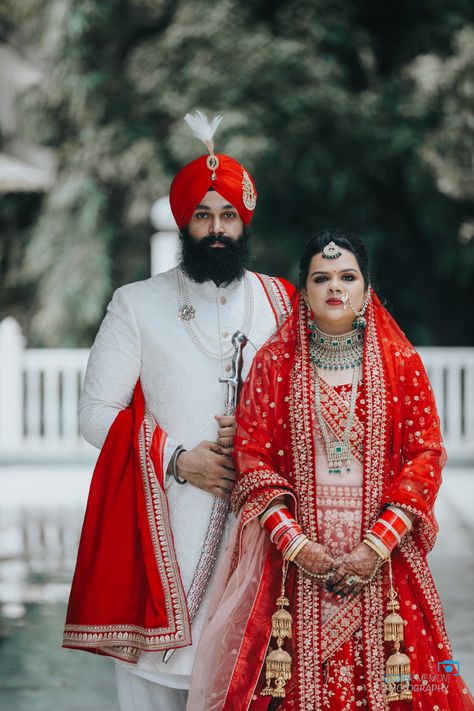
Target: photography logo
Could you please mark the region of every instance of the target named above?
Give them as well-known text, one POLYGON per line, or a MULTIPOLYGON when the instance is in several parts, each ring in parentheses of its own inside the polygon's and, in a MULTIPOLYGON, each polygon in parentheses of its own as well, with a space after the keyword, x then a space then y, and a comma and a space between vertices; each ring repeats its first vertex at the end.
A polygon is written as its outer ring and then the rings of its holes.
POLYGON ((401 674, 385 674, 384 679, 387 691, 391 694, 404 694, 415 692, 432 693, 436 691, 448 691, 451 678, 460 675, 460 662, 453 660, 444 660, 437 663, 437 671, 433 671, 424 673, 418 673, 413 675, 409 673, 401 674))
POLYGON ((450 674, 452 676, 459 676, 460 667, 460 663, 456 661, 452 660, 445 660, 437 663, 438 672, 446 674, 450 674))

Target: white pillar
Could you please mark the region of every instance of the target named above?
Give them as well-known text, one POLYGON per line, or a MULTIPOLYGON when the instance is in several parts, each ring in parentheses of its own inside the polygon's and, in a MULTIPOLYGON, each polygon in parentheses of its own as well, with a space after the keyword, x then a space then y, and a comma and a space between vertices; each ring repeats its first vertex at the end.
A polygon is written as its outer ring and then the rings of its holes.
POLYGON ((168 195, 157 200, 152 206, 150 215, 153 226, 158 230, 151 238, 151 276, 169 270, 177 265, 179 257, 179 245, 178 228, 172 214, 168 195))
POLYGON ((22 375, 24 340, 20 327, 14 318, 8 317, 0 323, 0 443, 2 449, 15 449, 19 447, 23 436, 23 418, 22 375))

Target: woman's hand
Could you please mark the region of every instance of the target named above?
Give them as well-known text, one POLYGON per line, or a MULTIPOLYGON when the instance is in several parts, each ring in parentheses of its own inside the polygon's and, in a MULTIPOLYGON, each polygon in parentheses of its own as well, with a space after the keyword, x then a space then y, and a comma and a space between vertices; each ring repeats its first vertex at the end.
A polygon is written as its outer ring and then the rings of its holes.
POLYGON ((360 593, 360 591, 381 565, 382 559, 368 546, 361 542, 349 553, 335 563, 335 569, 328 581, 327 589, 334 593, 338 597, 343 597, 347 595, 360 593))
MULTIPOLYGON (((310 540, 301 550, 296 557, 295 562, 309 573, 323 575, 327 573, 335 567, 335 561, 328 552, 325 546, 310 540)), ((326 581, 322 579, 315 578, 317 582, 321 587, 325 587, 326 581)))

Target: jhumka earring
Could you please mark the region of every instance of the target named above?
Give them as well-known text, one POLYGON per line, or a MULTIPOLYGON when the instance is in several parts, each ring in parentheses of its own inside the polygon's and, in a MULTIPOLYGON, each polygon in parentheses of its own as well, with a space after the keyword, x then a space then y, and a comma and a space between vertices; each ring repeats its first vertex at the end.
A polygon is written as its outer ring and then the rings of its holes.
POLYGON ((313 316, 309 303, 309 302, 306 297, 302 296, 305 304, 306 310, 306 315, 308 330, 312 333, 314 333, 314 329, 315 327, 314 323, 313 316))
POLYGON ((389 569, 390 587, 388 595, 387 611, 389 612, 384 621, 384 640, 388 642, 393 642, 394 647, 394 651, 386 662, 386 699, 388 703, 396 701, 411 700, 412 696, 410 688, 410 660, 408 656, 400 651, 400 644, 404 638, 404 621, 399 613, 400 606, 397 593, 393 586, 393 582, 391 562, 389 557, 389 569))
POLYGON ((346 292, 348 301, 351 308, 355 315, 355 318, 352 323, 353 329, 361 330, 365 330, 367 323, 366 319, 364 316, 366 310, 370 299, 371 293, 371 289, 370 285, 369 285, 365 299, 361 309, 360 310, 356 310, 348 293, 346 292))
POLYGON ((272 616, 272 631, 271 635, 276 639, 277 649, 270 651, 266 658, 266 685, 260 692, 262 696, 270 696, 276 698, 284 698, 286 694, 285 687, 287 682, 291 677, 291 667, 292 659, 289 653, 282 649, 285 639, 292 637, 292 618, 290 613, 284 608, 289 606, 289 601, 285 594, 285 582, 288 563, 284 560, 282 572, 282 582, 280 595, 276 602, 278 609, 272 616), (272 681, 274 681, 275 687, 272 686, 272 681))

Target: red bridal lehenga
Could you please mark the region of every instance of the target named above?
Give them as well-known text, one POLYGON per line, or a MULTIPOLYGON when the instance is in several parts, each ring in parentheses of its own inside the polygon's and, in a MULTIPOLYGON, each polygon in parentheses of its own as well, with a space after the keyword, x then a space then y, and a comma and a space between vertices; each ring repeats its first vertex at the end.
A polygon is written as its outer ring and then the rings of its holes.
MULTIPOLYGON (((433 511, 445 458, 433 394, 419 356, 373 293, 367 311, 362 371, 350 441, 351 471, 339 477, 329 473, 325 442, 315 413, 314 374, 309 357, 306 309, 301 299, 280 331, 257 353, 241 396, 235 447, 238 475, 232 501, 238 520, 230 543, 227 563, 218 570, 209 623, 198 647, 187 711, 274 711, 472 711, 474 699, 459 675, 447 672, 443 662, 453 658, 445 628, 442 607, 426 561, 438 531, 433 511), (389 589, 389 567, 386 563, 359 595, 338 601, 290 562, 285 585, 293 629, 283 648, 292 656, 291 676, 283 700, 264 696, 266 655, 275 645, 271 633, 271 621, 281 584, 282 558, 259 523, 259 517, 273 499, 282 495, 307 536, 326 545, 335 558, 353 549, 378 517, 385 504, 392 503, 417 514, 415 525, 391 555, 393 579, 405 625, 401 651, 409 656, 411 700, 386 701, 385 664, 394 647, 383 636, 389 589)), ((330 385, 320 378, 321 413, 330 436, 340 440, 349 410, 351 384, 330 385)))

